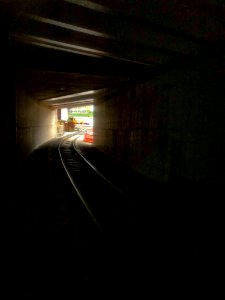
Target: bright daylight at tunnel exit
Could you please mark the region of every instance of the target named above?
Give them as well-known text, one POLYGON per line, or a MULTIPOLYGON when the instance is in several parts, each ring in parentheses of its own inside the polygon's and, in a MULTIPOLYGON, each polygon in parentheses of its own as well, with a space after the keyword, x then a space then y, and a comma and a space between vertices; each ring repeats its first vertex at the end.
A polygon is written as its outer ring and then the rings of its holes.
POLYGON ((93 131, 93 115, 94 105, 87 105, 85 106, 80 106, 68 108, 65 108, 57 109, 57 135, 58 137, 62 136, 66 134, 73 133, 81 134, 81 138, 79 138, 85 142, 92 143, 94 142, 93 131))

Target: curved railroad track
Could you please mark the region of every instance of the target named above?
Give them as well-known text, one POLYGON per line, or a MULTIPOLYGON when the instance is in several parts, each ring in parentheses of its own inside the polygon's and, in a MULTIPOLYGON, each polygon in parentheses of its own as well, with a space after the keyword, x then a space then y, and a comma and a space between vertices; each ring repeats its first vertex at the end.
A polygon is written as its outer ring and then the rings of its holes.
POLYGON ((86 210, 100 231, 107 235, 113 236, 117 238, 123 236, 124 239, 124 234, 128 229, 128 216, 127 209, 128 201, 127 197, 121 189, 120 189, 107 178, 85 157, 84 153, 80 150, 77 142, 80 136, 81 135, 70 135, 62 138, 58 146, 59 155, 65 171, 75 191, 86 210))

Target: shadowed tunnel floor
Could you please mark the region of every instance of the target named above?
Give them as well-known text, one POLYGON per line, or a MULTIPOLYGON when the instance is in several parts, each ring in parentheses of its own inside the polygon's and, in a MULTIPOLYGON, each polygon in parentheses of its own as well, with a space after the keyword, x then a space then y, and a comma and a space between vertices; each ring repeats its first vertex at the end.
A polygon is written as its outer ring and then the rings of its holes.
MULTIPOLYGON (((62 167, 54 160, 55 150, 49 143, 31 153, 20 172, 16 186, 16 197, 11 202, 7 234, 7 263, 8 293, 13 295, 26 297, 30 299, 34 297, 59 296, 63 299, 77 298, 82 300, 84 296, 102 296, 106 299, 112 296, 117 297, 127 297, 134 296, 137 300, 147 296, 153 299, 170 296, 182 299, 187 296, 192 299, 198 299, 209 295, 218 299, 223 299, 224 295, 224 218, 222 186, 210 186, 186 183, 179 183, 171 185, 157 184, 141 177, 120 165, 121 172, 127 179, 125 188, 131 187, 130 198, 133 208, 132 212, 133 223, 128 234, 129 238, 123 236, 113 239, 101 235, 74 194, 69 183, 59 171, 62 167)), ((87 149, 87 156, 104 168, 107 158, 96 150, 87 149)), ((114 161, 112 167, 120 167, 114 161)))

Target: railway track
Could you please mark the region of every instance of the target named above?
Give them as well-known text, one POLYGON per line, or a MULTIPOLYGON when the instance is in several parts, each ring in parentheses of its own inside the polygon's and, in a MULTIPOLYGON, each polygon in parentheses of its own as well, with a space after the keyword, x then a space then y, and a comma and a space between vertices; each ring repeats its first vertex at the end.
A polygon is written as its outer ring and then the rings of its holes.
POLYGON ((79 148, 77 141, 81 135, 70 135, 62 139, 58 146, 59 155, 65 171, 76 193, 79 197, 80 201, 85 208, 91 218, 100 231, 107 236, 109 236, 118 239, 119 237, 124 239, 124 233, 127 236, 129 224, 128 215, 128 199, 124 192, 103 175, 90 161, 85 158, 85 156, 79 148))

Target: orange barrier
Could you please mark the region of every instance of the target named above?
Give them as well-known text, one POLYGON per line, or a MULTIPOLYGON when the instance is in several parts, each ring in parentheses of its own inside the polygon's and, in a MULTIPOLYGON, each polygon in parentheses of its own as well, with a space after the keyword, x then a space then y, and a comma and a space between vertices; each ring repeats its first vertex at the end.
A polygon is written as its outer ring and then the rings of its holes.
POLYGON ((93 143, 94 142, 93 133, 94 132, 89 132, 91 133, 85 133, 84 136, 83 140, 84 142, 88 142, 93 143))

